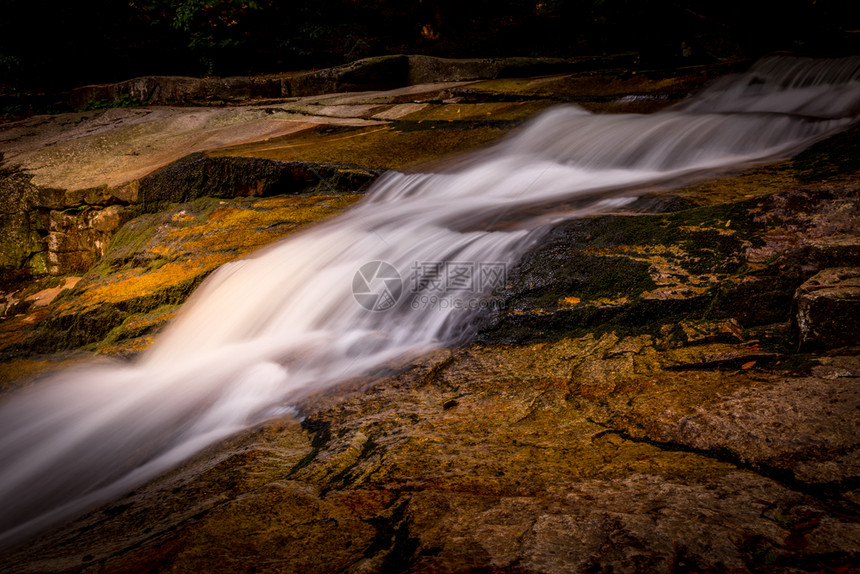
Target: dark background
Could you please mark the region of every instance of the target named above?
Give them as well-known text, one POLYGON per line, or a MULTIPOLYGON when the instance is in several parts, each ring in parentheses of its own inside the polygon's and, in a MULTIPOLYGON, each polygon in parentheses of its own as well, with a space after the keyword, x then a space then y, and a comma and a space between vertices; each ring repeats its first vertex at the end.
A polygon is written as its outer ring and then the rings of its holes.
POLYGON ((88 0, 57 2, 53 0, 2 0, 0 15, 0 95, 56 92, 87 84, 111 82, 149 74, 202 76, 255 74, 329 66, 364 57, 394 53, 419 53, 448 57, 553 56, 566 57, 637 51, 643 65, 668 66, 755 57, 780 49, 817 56, 846 54, 856 50, 858 24, 852 0, 713 1, 555 0, 321 0, 290 2, 271 0, 88 0))

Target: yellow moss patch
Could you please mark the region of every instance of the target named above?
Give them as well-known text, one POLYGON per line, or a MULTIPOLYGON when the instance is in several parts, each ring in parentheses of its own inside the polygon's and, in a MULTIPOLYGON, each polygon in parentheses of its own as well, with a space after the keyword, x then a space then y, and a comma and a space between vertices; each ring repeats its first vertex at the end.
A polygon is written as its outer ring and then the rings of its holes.
POLYGON ((784 191, 795 189, 800 185, 791 161, 786 161, 751 170, 735 175, 729 174, 718 177, 710 181, 681 188, 672 193, 701 206, 708 206, 734 202, 784 191))
POLYGON ((128 330, 140 330, 152 327, 152 326, 172 320, 176 316, 177 312, 175 308, 170 308, 160 312, 158 311, 151 313, 140 315, 134 315, 126 319, 123 323, 123 327, 128 330))
POLYGON ((661 300, 690 297, 704 293, 720 280, 727 279, 722 275, 691 273, 685 270, 680 262, 690 256, 677 246, 659 246, 623 246, 600 249, 587 248, 584 253, 606 257, 625 257, 633 260, 646 262, 650 264, 649 273, 657 288, 642 294, 641 299, 657 299, 661 300))
POLYGON ((155 340, 154 336, 146 336, 128 340, 121 343, 109 345, 101 345, 96 350, 96 354, 114 357, 122 357, 138 353, 143 351, 150 347, 155 340))
POLYGON ((119 274, 119 278, 114 276, 105 284, 84 290, 78 298, 61 303, 58 307, 59 312, 75 312, 88 308, 94 307, 106 302, 115 302, 148 295, 171 286, 190 280, 234 258, 226 254, 204 254, 191 261, 166 263, 154 271, 148 272, 144 270, 136 269, 119 274))
POLYGON ((616 307, 626 305, 630 303, 630 299, 626 296, 624 296, 617 299, 613 299, 606 297, 602 297, 589 302, 590 305, 597 307, 616 307))
POLYGON ((538 78, 516 79, 498 79, 469 84, 469 89, 498 93, 538 96, 564 96, 601 97, 624 96, 630 94, 663 93, 667 92, 684 93, 699 87, 708 79, 715 75, 715 71, 694 70, 687 75, 657 77, 646 73, 631 73, 611 75, 601 75, 596 73, 572 74, 538 78))
POLYGON ((0 350, 24 341, 30 336, 32 328, 48 314, 48 309, 43 307, 32 313, 3 320, 0 324, 0 350))
POLYGON ((430 105, 420 110, 405 116, 400 119, 412 121, 459 121, 470 120, 474 121, 487 120, 516 120, 526 118, 552 106, 555 102, 547 101, 526 101, 510 103, 494 103, 462 104, 458 103, 430 105))
POLYGON ((234 147, 210 152, 209 156, 235 156, 254 157, 284 161, 304 161, 328 163, 341 163, 378 168, 399 169, 415 166, 421 163, 478 147, 498 139, 508 132, 508 128, 494 127, 477 127, 466 129, 438 129, 428 125, 426 129, 417 129, 413 131, 398 131, 391 127, 371 127, 352 131, 345 134, 325 135, 309 132, 253 144, 234 147))
POLYGON ((477 82, 469 85, 469 89, 480 91, 513 94, 521 94, 552 93, 552 87, 558 85, 560 81, 564 81, 567 76, 549 76, 551 77, 531 78, 514 78, 489 80, 477 82))
POLYGON ((0 363, 0 391, 8 391, 24 385, 30 380, 38 376, 54 370, 65 368, 80 362, 85 359, 82 357, 71 358, 55 360, 51 359, 27 360, 29 359, 17 359, 4 363, 0 363))
POLYGON ((63 300, 56 309, 61 313, 75 313, 108 302, 114 302, 150 295, 155 292, 193 280, 223 264, 241 257, 292 232, 299 227, 337 213, 359 199, 358 195, 280 197, 255 200, 243 199, 220 202, 225 206, 196 217, 188 214, 184 209, 168 217, 139 248, 136 252, 149 257, 141 266, 116 271, 101 279, 93 279, 76 297, 63 300))
POLYGON ((678 229, 693 232, 700 232, 713 231, 721 235, 726 236, 735 235, 735 230, 727 229, 731 224, 731 220, 726 220, 725 223, 718 220, 715 226, 692 225, 688 226, 678 226, 678 229))

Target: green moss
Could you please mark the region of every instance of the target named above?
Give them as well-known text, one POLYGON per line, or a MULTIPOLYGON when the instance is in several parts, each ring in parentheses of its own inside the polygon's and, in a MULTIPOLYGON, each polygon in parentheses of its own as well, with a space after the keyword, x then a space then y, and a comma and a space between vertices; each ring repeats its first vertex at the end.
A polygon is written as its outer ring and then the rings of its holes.
POLYGON ((113 100, 105 99, 93 99, 88 101, 81 107, 79 111, 84 111, 105 109, 123 107, 137 107, 144 104, 139 99, 134 97, 129 94, 123 94, 113 100))
POLYGON ((180 305, 174 304, 166 304, 158 307, 151 311, 129 315, 123 320, 121 324, 111 330, 95 347, 99 347, 116 344, 120 342, 153 334, 162 328, 174 315, 180 305))
POLYGON ((295 464, 290 470, 287 475, 287 479, 303 468, 309 465, 318 455, 320 451, 320 447, 315 447, 306 455, 295 464))
POLYGON ((754 245, 763 243, 757 234, 764 226, 753 222, 749 214, 750 203, 746 202, 726 206, 701 207, 667 215, 641 215, 629 217, 607 216, 594 218, 583 224, 573 224, 580 229, 571 229, 567 236, 575 242, 587 245, 593 249, 607 249, 622 246, 658 248, 662 246, 679 248, 686 255, 674 257, 680 267, 691 273, 738 273, 744 263, 737 255, 746 241, 754 245))
POLYGON ((156 214, 145 214, 128 222, 117 232, 105 257, 85 275, 74 291, 56 302, 51 313, 35 328, 31 337, 19 345, 19 350, 27 352, 51 352, 61 349, 85 347, 99 353, 108 345, 111 353, 127 353, 130 341, 138 341, 129 352, 137 351, 168 317, 174 306, 181 304, 208 275, 220 266, 280 238, 301 226, 338 212, 360 198, 355 193, 319 196, 221 199, 215 198, 199 198, 156 214))
MULTIPOLYGON (((589 330, 616 330, 625 334, 658 333, 661 326, 682 317, 711 318, 739 317, 737 306, 747 306, 753 294, 739 297, 732 287, 750 268, 744 254, 748 246, 761 244, 764 224, 753 221, 750 211, 760 205, 761 198, 731 204, 696 208, 670 214, 625 216, 603 216, 564 223, 552 231, 541 245, 525 256, 522 264, 514 273, 510 288, 505 295, 507 314, 496 318, 485 332, 487 341, 517 342, 550 340, 560 336, 577 336, 589 330)), ((791 307, 780 299, 761 301, 760 311, 771 313, 754 319, 750 325, 769 321, 774 310, 786 311, 791 307)), ((794 291, 781 284, 774 284, 775 295, 781 296, 794 291)), ((761 297, 761 286, 756 285, 756 296, 761 297)))
POLYGON ((860 127, 856 127, 836 135, 812 146, 795 157, 792 162, 798 178, 802 183, 815 183, 831 177, 848 177, 860 170, 860 127))
POLYGON ((23 345, 21 349, 29 352, 50 353, 60 350, 79 348, 89 348, 93 351, 99 344, 108 344, 133 337, 133 333, 129 333, 121 325, 133 315, 148 315, 158 309, 180 305, 209 273, 202 274, 141 296, 112 302, 107 301, 93 308, 76 312, 53 313, 40 323, 33 334, 23 345))
POLYGON ((110 248, 111 251, 127 250, 134 250, 140 247, 151 235, 154 231, 161 218, 156 215, 144 215, 126 223, 115 233, 111 241, 110 248))
MULTIPOLYGON (((345 135, 320 135, 313 132, 303 132, 282 138, 273 138, 269 141, 223 149, 210 153, 214 157, 233 155, 261 158, 283 162, 329 163, 378 169, 401 169, 420 165, 425 162, 440 159, 459 152, 470 150, 497 140, 507 133, 515 124, 511 122, 483 122, 462 126, 449 121, 414 123, 400 121, 391 126, 363 128, 353 133, 345 135)), ((319 182, 315 179, 311 184, 315 185, 319 182)))
POLYGON ((513 288, 518 294, 513 305, 518 309, 555 309, 561 299, 573 295, 586 302, 604 298, 613 299, 624 297, 634 298, 646 290, 653 289, 655 285, 649 273, 650 265, 645 262, 633 260, 625 257, 608 257, 588 255, 581 252, 565 253, 559 250, 548 253, 546 257, 535 258, 527 263, 518 274, 513 288))
MULTIPOLYGON (((392 128, 396 133, 407 134, 427 132, 431 130, 446 131, 468 131, 480 128, 487 128, 506 131, 521 124, 521 121, 499 120, 488 120, 460 121, 438 120, 402 120, 395 122, 392 128)), ((434 131, 433 136, 438 135, 434 131)), ((468 139, 467 135, 464 139, 468 139)))
MULTIPOLYGON (((283 157, 278 153, 249 157, 239 151, 241 147, 227 153, 218 152, 211 155, 193 154, 153 173, 140 180, 139 201, 146 206, 147 211, 163 210, 174 204, 188 202, 200 198, 233 199, 237 197, 267 197, 281 195, 304 195, 316 193, 350 193, 365 187, 379 174, 373 169, 358 169, 342 163, 317 163, 305 159, 306 154, 289 153, 290 157, 283 157)), ((269 141, 258 144, 265 150, 281 150, 277 145, 269 141)))
POLYGON ((32 274, 37 275, 42 275, 48 273, 47 256, 45 252, 38 252, 33 254, 27 259, 27 263, 26 265, 32 274))
POLYGON ((744 239, 755 240, 758 232, 764 229, 764 224, 756 222, 750 215, 750 210, 759 206, 762 200, 758 198, 711 206, 700 207, 682 211, 666 216, 667 224, 669 229, 676 229, 686 226, 692 226, 730 231, 744 239))
POLYGON ((55 276, 47 279, 41 284, 41 289, 46 289, 53 288, 65 283, 66 276, 55 276))

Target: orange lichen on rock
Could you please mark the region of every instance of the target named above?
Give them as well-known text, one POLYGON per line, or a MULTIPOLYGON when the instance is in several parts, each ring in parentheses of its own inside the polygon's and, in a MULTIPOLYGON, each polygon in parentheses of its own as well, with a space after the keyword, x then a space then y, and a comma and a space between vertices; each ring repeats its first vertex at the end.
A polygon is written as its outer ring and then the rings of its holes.
MULTIPOLYGON (((290 233, 299 227, 338 212, 359 199, 357 195, 278 197, 255 200, 241 199, 218 202, 219 207, 192 216, 185 208, 169 212, 160 219, 161 223, 142 232, 149 235, 141 239, 133 254, 124 254, 123 259, 131 258, 134 263, 100 277, 89 274, 76 297, 68 298, 57 307, 59 312, 74 312, 107 302, 137 298, 183 283, 197 279, 223 264, 243 256, 290 233)), ((111 264, 110 252, 105 260, 111 264)))

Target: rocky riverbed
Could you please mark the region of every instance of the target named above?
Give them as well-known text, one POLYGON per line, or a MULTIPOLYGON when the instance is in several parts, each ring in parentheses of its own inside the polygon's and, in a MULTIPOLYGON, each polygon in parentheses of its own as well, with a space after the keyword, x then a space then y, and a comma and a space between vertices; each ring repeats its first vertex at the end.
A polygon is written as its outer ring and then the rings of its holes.
MULTIPOLYGON (((671 189, 649 189, 623 211, 561 223, 512 270, 496 314, 487 315, 476 341, 388 366, 301 401, 298 415, 275 418, 210 449, 138 490, 2 556, 0 572, 845 572, 860 568, 860 338, 860 225, 856 127, 787 160, 671 189)), ((671 104, 725 68, 662 72, 576 72, 543 77, 439 82, 375 92, 296 97, 215 108, 132 108, 35 118, 1 126, 5 307, 0 329, 3 390, 39 383, 32 375, 99 355, 130 357, 148 346, 196 285, 218 266, 344 209, 385 169, 412 169, 499 139, 534 113, 563 101, 598 111, 650 111, 671 104)))

